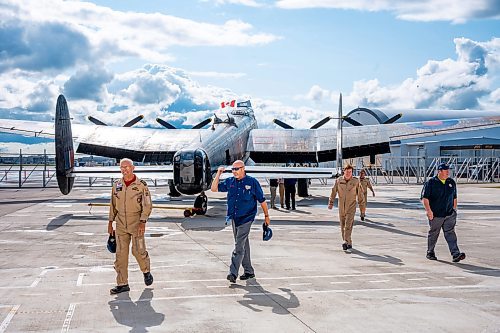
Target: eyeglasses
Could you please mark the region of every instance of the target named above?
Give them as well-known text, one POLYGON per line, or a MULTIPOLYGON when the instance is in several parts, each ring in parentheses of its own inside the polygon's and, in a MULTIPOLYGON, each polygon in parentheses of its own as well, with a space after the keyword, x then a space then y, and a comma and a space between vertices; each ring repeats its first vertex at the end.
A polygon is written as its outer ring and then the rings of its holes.
POLYGON ((232 169, 230 170, 234 171, 232 172, 237 171, 243 168, 244 167, 232 167, 232 169))

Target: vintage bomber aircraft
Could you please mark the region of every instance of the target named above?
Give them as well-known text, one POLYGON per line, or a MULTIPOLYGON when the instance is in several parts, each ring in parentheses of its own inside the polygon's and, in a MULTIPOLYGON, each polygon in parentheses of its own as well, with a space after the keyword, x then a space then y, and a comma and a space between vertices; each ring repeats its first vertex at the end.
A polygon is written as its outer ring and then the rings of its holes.
MULTIPOLYGON (((193 195, 199 194, 195 202, 195 211, 199 214, 206 213, 207 199, 203 192, 210 187, 213 174, 219 165, 229 165, 238 158, 264 164, 283 163, 315 163, 335 160, 339 162, 341 157, 350 158, 390 152, 389 143, 402 139, 500 126, 500 116, 454 119, 440 121, 387 124, 347 127, 340 131, 333 128, 319 128, 327 121, 323 120, 309 129, 257 129, 257 124, 250 101, 240 102, 222 119, 214 115, 211 127, 207 129, 163 129, 120 127, 93 125, 71 124, 69 112, 65 96, 59 95, 56 106, 55 123, 0 119, 0 132, 54 138, 56 147, 56 172, 59 188, 64 195, 70 193, 76 176, 117 178, 121 176, 117 167, 74 167, 74 154, 73 141, 77 143, 76 152, 114 158, 128 158, 148 164, 166 163, 170 165, 138 166, 135 171, 143 178, 170 179, 172 192, 177 191, 182 194, 193 195)), ((246 168, 247 173, 256 177, 313 178, 330 178, 337 175, 338 169, 303 167, 291 168, 268 166, 250 166, 246 168)), ((340 126, 342 117, 342 105, 340 96, 338 118, 340 126)))

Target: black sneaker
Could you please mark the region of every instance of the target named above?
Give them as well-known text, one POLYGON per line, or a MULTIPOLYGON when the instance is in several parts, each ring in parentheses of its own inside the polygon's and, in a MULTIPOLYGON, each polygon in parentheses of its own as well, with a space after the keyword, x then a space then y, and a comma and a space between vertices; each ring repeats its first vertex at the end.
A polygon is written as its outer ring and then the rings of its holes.
POLYGON ((430 260, 437 260, 437 258, 434 253, 427 253, 426 258, 430 260))
POLYGON ((244 273, 244 274, 240 276, 240 280, 247 280, 253 278, 255 278, 255 274, 244 273))
POLYGON ((130 291, 129 285, 127 284, 128 285, 117 286, 109 290, 111 295, 116 294, 123 293, 121 292, 126 292, 130 291))
POLYGON ((365 220, 365 216, 363 215, 360 216, 362 222, 363 221, 365 220))
POLYGON ((346 243, 344 243, 342 244, 342 248, 345 252, 346 251, 348 247, 346 243))
POLYGON ((153 277, 151 273, 149 272, 145 273, 143 273, 144 277, 144 281, 146 286, 150 286, 153 282, 153 277))
POLYGON ((461 253, 458 255, 453 257, 453 262, 457 263, 460 262, 460 261, 465 259, 466 257, 465 253, 461 253))
POLYGON ((236 283, 236 276, 232 274, 228 274, 227 276, 227 280, 231 282, 232 283, 236 283))
POLYGON ((351 244, 347 244, 346 249, 347 247, 346 251, 347 253, 351 253, 352 251, 352 245, 351 244))

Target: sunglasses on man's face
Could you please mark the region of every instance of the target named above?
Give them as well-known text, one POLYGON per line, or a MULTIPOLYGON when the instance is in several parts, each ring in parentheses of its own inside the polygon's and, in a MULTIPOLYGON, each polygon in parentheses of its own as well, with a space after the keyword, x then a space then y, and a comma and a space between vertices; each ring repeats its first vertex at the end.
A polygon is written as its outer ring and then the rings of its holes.
POLYGON ((243 168, 244 167, 232 167, 231 171, 232 170, 234 172, 239 170, 243 168))

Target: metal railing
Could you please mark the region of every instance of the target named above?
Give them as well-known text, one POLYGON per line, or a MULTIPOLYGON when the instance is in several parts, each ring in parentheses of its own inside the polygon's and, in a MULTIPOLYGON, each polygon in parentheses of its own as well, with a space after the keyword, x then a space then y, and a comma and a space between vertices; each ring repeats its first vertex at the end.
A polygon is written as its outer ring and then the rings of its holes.
POLYGON ((440 156, 434 157, 412 156, 404 157, 377 157, 375 164, 370 165, 366 164, 366 159, 362 158, 356 159, 352 159, 349 161, 355 168, 355 174, 359 174, 360 169, 365 169, 368 175, 374 183, 397 184, 421 184, 430 178, 437 174, 437 168, 440 163, 446 163, 450 165, 450 177, 453 177, 457 182, 466 183, 483 183, 500 182, 500 157, 479 157, 459 158, 455 156, 440 156))

